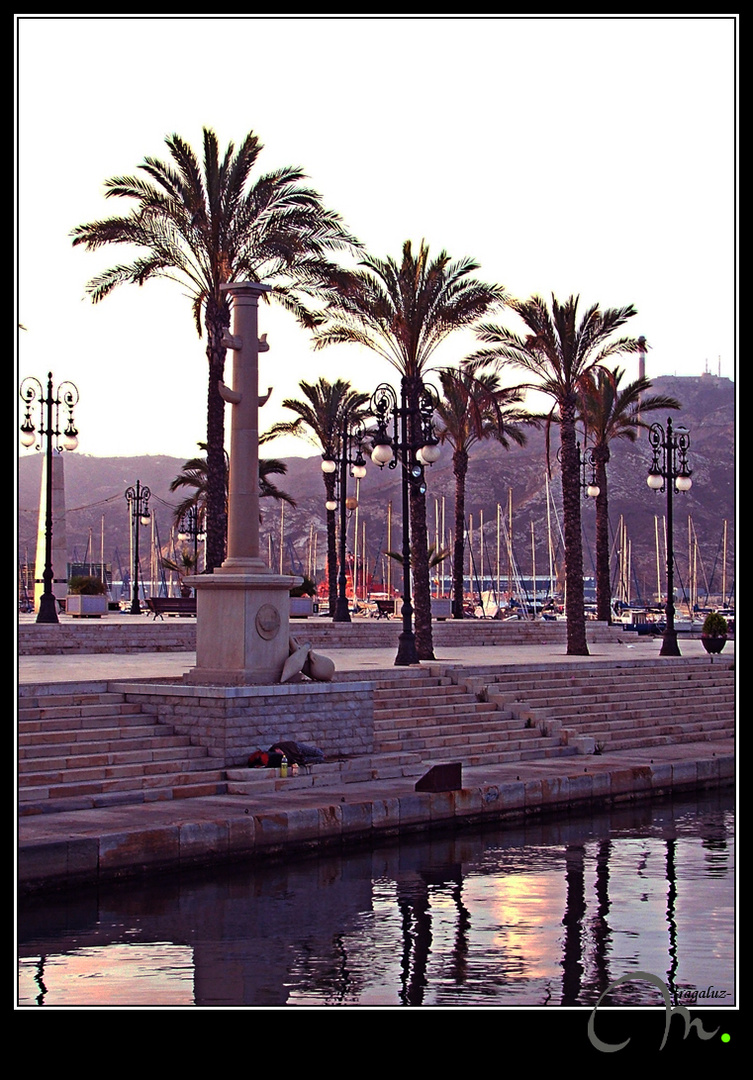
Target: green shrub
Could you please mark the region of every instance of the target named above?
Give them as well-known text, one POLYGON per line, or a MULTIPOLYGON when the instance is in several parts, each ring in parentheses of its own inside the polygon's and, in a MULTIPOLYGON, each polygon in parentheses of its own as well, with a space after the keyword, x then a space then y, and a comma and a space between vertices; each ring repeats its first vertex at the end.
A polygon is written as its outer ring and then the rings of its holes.
POLYGON ((727 621, 722 615, 717 612, 710 612, 705 619, 702 628, 702 634, 711 637, 722 637, 727 635, 728 629, 727 621))
POLYGON ((316 596, 316 586, 310 578, 304 576, 302 584, 291 589, 290 594, 291 597, 316 596))
POLYGON ((88 595, 102 595, 106 593, 106 586, 100 579, 92 576, 82 575, 78 575, 70 578, 68 584, 68 590, 69 594, 88 595))

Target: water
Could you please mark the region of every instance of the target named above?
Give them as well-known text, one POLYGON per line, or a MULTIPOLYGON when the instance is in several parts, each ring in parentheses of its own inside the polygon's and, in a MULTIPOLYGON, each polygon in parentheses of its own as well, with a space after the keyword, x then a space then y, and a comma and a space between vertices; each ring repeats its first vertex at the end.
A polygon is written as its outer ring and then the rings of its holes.
MULTIPOLYGON (((148 1007, 320 1006, 423 1007, 596 1005, 607 988, 621 976, 644 970, 663 980, 675 1004, 735 1005, 734 806, 731 791, 704 794, 685 801, 639 803, 591 818, 572 818, 524 827, 465 832, 287 863, 217 869, 151 884, 127 884, 26 903, 18 912, 19 1006, 148 1007)), ((604 1004, 658 1005, 657 988, 630 980, 609 992, 604 1004)))

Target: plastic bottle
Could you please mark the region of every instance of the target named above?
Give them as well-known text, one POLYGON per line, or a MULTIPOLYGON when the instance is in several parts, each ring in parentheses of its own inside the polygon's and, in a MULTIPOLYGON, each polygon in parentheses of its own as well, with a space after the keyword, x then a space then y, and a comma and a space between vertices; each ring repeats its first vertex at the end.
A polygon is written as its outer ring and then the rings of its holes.
POLYGON ((283 754, 280 767, 280 775, 283 779, 288 776, 288 763, 287 758, 283 754))

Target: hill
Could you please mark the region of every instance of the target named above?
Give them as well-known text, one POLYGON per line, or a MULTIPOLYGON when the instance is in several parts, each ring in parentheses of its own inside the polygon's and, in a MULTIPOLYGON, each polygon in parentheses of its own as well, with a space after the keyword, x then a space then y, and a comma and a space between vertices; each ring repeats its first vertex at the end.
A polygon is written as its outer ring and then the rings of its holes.
MULTIPOLYGON (((684 423, 691 431, 692 490, 675 500, 675 547, 681 583, 688 580, 691 563, 702 591, 720 589, 722 534, 727 521, 727 581, 730 585, 735 539, 735 390, 732 381, 707 374, 697 377, 660 376, 653 380, 652 392, 673 395, 683 404, 672 423, 684 423)), ((112 564, 116 581, 128 566, 130 550, 128 508, 123 492, 138 479, 151 488, 156 537, 163 547, 168 546, 176 496, 169 493, 169 484, 183 467, 183 459, 161 456, 100 458, 66 453, 65 470, 69 559, 100 561, 103 535, 105 561, 112 564)), ((538 573, 548 572, 548 539, 550 522, 554 547, 559 548, 560 489, 556 458, 550 481, 551 500, 547 506, 545 433, 532 431, 525 447, 506 451, 495 443, 478 444, 472 451, 467 484, 466 509, 471 518, 477 566, 480 556, 478 527, 482 514, 485 525, 485 567, 496 569, 498 505, 505 520, 512 505, 513 547, 521 572, 530 573, 533 533, 538 573)), ((633 581, 645 596, 656 587, 656 525, 666 512, 666 497, 651 492, 645 483, 651 456, 644 433, 636 443, 614 442, 609 472, 611 524, 616 533, 621 518, 630 544, 633 581)), ((314 554, 319 568, 324 565, 325 541, 324 489, 318 456, 284 459, 289 471, 277 483, 296 500, 296 508, 263 501, 262 545, 278 568, 282 524, 284 569, 308 570, 314 554)), ((395 470, 370 468, 361 486, 358 519, 360 550, 365 540, 369 570, 381 579, 388 536, 388 505, 392 503, 392 547, 399 547, 400 486, 395 470)), ((41 453, 19 459, 18 486, 19 560, 34 559, 41 469, 41 453)), ((427 472, 431 539, 445 526, 445 543, 452 526, 454 487, 450 449, 427 472)), ((586 574, 592 572, 594 510, 586 501, 583 514, 586 574)), ((148 549, 147 533, 144 529, 141 548, 148 549)), ((274 456, 274 443, 264 449, 274 456)), ((653 416, 665 425, 665 415, 653 416)), ((352 521, 348 547, 352 550, 352 521)))

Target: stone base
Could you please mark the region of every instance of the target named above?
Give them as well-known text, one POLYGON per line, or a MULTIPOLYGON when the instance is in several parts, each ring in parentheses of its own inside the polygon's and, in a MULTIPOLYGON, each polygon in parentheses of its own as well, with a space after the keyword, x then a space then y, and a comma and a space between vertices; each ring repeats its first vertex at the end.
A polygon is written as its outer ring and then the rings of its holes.
POLYGON ((196 666, 183 677, 185 681, 194 685, 273 685, 279 683, 284 664, 289 655, 289 589, 300 582, 298 577, 270 574, 238 574, 220 571, 214 574, 199 576, 188 579, 196 591, 197 605, 196 666))

